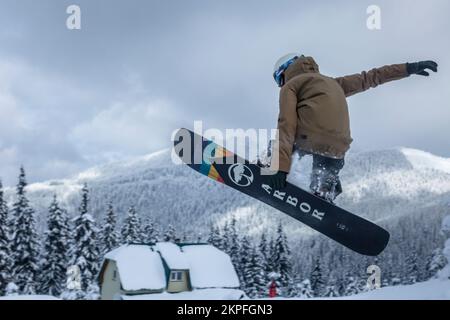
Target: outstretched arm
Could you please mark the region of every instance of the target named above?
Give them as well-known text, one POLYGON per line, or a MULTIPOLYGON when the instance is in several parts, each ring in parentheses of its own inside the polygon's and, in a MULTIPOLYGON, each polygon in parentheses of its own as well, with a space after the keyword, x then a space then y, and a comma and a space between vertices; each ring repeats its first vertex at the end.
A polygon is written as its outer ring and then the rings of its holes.
POLYGON ((401 79, 409 76, 406 64, 396 64, 394 65, 384 66, 380 68, 375 68, 369 71, 364 71, 359 74, 348 75, 343 77, 339 77, 334 79, 339 83, 343 89, 346 96, 348 97, 361 92, 368 90, 368 89, 377 87, 379 85, 386 83, 390 81, 401 79))
POLYGON ((375 68, 367 72, 365 71, 359 74, 350 75, 334 79, 343 87, 344 92, 347 97, 376 87, 380 85, 394 80, 398 80, 409 76, 412 74, 427 76, 430 74, 424 70, 429 69, 437 73, 438 64, 433 61, 421 61, 423 62, 390 65, 379 68, 375 68))

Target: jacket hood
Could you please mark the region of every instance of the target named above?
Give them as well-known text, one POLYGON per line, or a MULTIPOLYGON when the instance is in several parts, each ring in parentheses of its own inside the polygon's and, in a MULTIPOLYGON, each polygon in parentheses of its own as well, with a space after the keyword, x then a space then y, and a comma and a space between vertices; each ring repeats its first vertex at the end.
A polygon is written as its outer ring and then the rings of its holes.
POLYGON ((318 65, 312 57, 299 57, 295 62, 291 64, 285 72, 284 75, 285 79, 285 83, 286 83, 291 79, 299 75, 307 73, 319 73, 319 67, 318 65))

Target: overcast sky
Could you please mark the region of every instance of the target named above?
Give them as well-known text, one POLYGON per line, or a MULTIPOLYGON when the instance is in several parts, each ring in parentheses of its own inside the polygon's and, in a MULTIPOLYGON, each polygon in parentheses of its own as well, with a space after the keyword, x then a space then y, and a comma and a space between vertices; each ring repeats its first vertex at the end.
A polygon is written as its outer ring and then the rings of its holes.
POLYGON ((271 77, 274 61, 287 52, 297 51, 315 57, 324 75, 337 76, 358 72, 382 65, 434 58, 440 65, 440 72, 429 78, 415 77, 387 85, 349 99, 354 142, 353 150, 377 149, 404 146, 421 149, 450 158, 450 55, 450 4, 449 0, 419 1, 408 0, 384 1, 313 1, 147 0, 81 0, 77 1, 31 0, 0 0, 0 176, 7 185, 14 184, 21 163, 27 169, 30 182, 69 176, 93 165, 149 153, 170 145, 170 134, 176 128, 182 126, 192 127, 194 120, 203 120, 206 127, 233 128, 271 128, 275 126, 278 110, 278 90, 271 77), (381 6, 382 30, 371 31, 366 28, 366 9, 371 3, 381 6), (82 30, 66 29, 66 7, 78 3, 82 12, 82 30))

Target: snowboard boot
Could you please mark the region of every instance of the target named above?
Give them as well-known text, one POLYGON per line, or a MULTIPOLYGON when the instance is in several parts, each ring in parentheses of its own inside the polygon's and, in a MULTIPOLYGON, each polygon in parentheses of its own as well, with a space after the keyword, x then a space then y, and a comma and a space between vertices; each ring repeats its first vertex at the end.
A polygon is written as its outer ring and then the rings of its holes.
POLYGON ((334 185, 330 188, 326 186, 322 186, 320 189, 315 188, 311 190, 313 194, 334 205, 334 201, 341 192, 342 194, 342 188, 340 192, 338 190, 338 185, 340 188, 340 183, 336 185, 334 185))
POLYGON ((313 155, 313 168, 311 176, 311 181, 310 188, 313 194, 333 204, 335 199, 342 193, 342 186, 339 177, 339 173, 342 168, 344 164, 344 159, 334 159, 325 157, 318 155, 313 155))

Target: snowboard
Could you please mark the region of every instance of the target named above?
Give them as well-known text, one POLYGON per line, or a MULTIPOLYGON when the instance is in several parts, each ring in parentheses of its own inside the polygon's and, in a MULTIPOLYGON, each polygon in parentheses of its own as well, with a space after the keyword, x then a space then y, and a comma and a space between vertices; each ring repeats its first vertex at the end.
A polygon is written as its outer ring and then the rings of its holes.
POLYGON ((288 182, 285 188, 281 190, 275 190, 268 185, 270 176, 262 174, 264 169, 257 164, 251 163, 211 141, 187 129, 179 129, 174 136, 174 151, 183 163, 198 172, 218 182, 226 185, 266 204, 284 213, 350 249, 360 254, 370 256, 377 256, 384 250, 389 241, 390 235, 386 230, 371 222, 334 205, 288 182))

